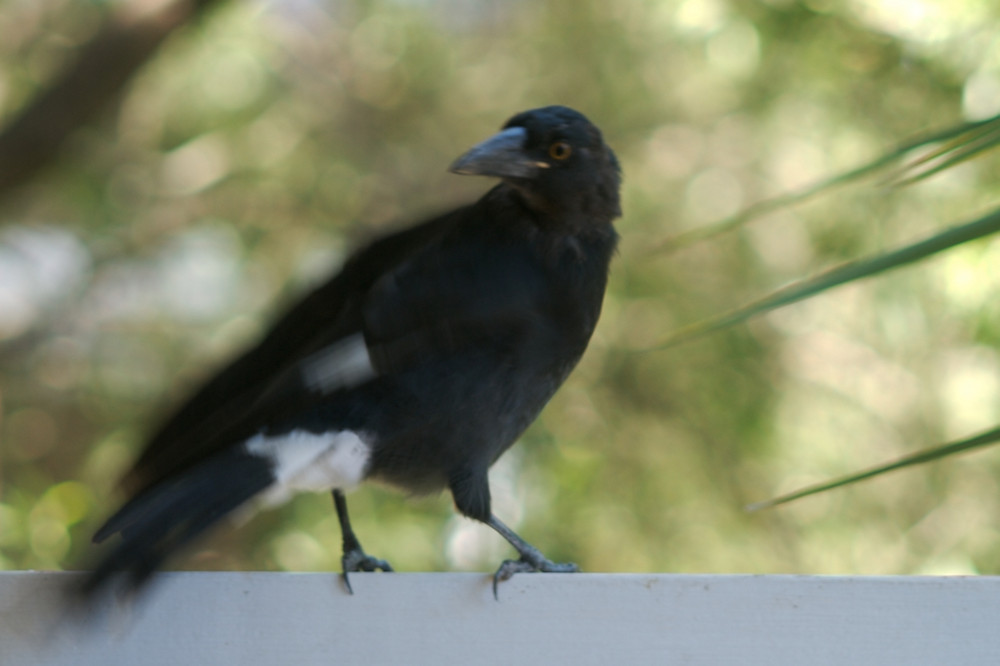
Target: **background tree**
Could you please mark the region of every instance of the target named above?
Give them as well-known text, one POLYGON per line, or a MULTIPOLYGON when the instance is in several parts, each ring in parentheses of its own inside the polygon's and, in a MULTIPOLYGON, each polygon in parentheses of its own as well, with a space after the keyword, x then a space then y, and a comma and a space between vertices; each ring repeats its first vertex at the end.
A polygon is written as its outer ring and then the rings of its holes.
MULTIPOLYGON (((995 209, 997 157, 983 155, 901 189, 870 178, 776 210, 726 233, 678 248, 665 242, 729 217, 754 204, 867 163, 914 136, 1000 111, 1000 9, 990 2, 648 1, 448 2, 250 0, 219 3, 197 21, 160 24, 160 47, 77 123, 46 164, 0 195, 0 568, 63 568, 81 562, 93 528, 111 506, 113 484, 153 422, 215 365, 258 334, 281 305, 336 266, 344 251, 372 233, 471 198, 483 187, 444 172, 453 157, 517 110, 557 102, 580 108, 601 126, 625 166, 623 243, 601 325, 583 364, 521 443, 494 470, 498 507, 529 540, 542 538, 554 559, 574 559, 590 571, 913 573, 1000 572, 1000 464, 994 451, 968 456, 752 516, 742 512, 747 503, 943 441, 960 439, 1000 424, 1000 241, 991 235, 873 280, 860 281, 679 347, 644 352, 684 325, 724 312, 829 266, 911 244, 995 209)), ((133 4, 9 0, 0 7, 0 121, 13 129, 133 4)), ((351 501, 365 545, 403 569, 488 568, 506 549, 500 539, 453 515, 444 496, 410 502, 391 493, 366 488, 351 501)), ((201 568, 337 569, 338 533, 328 498, 317 494, 212 539, 189 565, 201 568)))

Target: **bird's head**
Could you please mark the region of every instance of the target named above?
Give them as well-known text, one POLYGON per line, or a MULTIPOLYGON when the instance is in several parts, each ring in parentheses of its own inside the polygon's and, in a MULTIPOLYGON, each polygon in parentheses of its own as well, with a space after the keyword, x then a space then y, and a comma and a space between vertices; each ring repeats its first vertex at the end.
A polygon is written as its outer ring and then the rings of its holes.
POLYGON ((545 215, 567 219, 592 219, 608 222, 620 215, 619 191, 621 178, 618 161, 611 149, 605 144, 600 130, 581 113, 563 106, 549 106, 520 113, 509 119, 499 133, 478 144, 456 160, 449 169, 454 173, 500 177, 521 195, 529 207, 545 215))

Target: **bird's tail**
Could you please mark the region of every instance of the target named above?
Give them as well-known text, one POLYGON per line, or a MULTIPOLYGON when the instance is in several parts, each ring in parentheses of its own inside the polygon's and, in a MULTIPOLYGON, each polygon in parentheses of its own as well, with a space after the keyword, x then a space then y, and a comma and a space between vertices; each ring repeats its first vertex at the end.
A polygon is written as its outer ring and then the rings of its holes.
POLYGON ((117 532, 122 538, 85 578, 78 591, 84 599, 90 598, 117 578, 133 592, 143 586, 166 559, 194 539, 219 520, 268 487, 275 480, 267 462, 240 449, 234 449, 218 455, 145 490, 128 502, 96 532, 93 541, 98 544, 117 532))

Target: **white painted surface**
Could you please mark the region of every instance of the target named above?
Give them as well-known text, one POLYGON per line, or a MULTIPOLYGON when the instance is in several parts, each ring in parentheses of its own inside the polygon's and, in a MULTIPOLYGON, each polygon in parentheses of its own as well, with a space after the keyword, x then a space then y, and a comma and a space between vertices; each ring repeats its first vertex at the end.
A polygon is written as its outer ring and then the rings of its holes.
POLYGON ((501 586, 499 601, 494 601, 486 574, 352 574, 355 596, 346 595, 337 575, 265 573, 170 573, 162 575, 148 596, 135 606, 105 604, 85 627, 59 621, 58 589, 75 574, 0 573, 0 662, 3 666, 218 665, 486 664, 547 665, 689 664, 755 666, 883 666, 1000 664, 1000 577, 957 577, 841 578, 836 577, 555 574, 520 574, 501 586))

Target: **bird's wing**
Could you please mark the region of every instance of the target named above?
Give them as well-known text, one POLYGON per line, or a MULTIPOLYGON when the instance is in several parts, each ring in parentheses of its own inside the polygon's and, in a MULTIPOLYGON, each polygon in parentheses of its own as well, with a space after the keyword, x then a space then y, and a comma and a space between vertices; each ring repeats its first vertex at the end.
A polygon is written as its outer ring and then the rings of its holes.
POLYGON ((331 342, 347 338, 362 328, 361 308, 365 295, 379 279, 449 230, 464 209, 458 210, 377 240, 351 257, 336 276, 310 293, 283 316, 260 342, 210 379, 172 414, 151 439, 124 481, 127 488, 137 492, 203 459, 232 442, 225 435, 251 418, 262 396, 272 390, 275 382, 287 376, 291 370, 331 342))
POLYGON ((364 332, 375 369, 379 374, 400 372, 415 363, 473 347, 494 348, 502 340, 541 322, 539 302, 545 295, 545 280, 537 264, 524 244, 495 245, 487 238, 466 234, 459 243, 402 264, 374 284, 362 307, 364 332))

